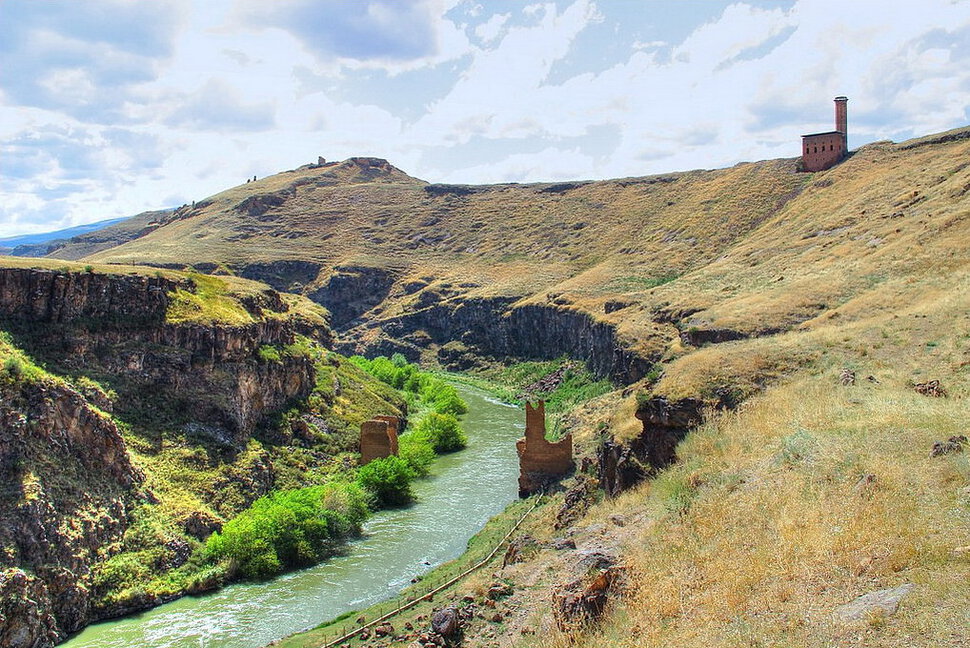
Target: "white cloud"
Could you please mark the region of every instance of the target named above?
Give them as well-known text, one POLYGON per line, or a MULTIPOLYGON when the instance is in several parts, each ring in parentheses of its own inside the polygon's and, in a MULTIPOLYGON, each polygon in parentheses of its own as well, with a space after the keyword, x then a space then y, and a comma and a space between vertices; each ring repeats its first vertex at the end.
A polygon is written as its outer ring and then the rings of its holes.
MULTIPOLYGON (((797 155, 800 133, 831 128, 833 95, 850 96, 850 144, 942 130, 966 123, 970 98, 970 13, 967 1, 804 1, 768 10, 737 1, 683 37, 622 35, 613 3, 574 0, 568 4, 505 5, 501 13, 488 4, 457 0, 367 1, 352 7, 339 2, 286 1, 325 25, 330 12, 374 40, 312 42, 313 29, 253 23, 235 0, 179 4, 174 14, 138 3, 99 5, 106 28, 90 21, 74 29, 68 4, 55 21, 14 20, 10 10, 34 5, 0 2, 0 65, 31 65, 29 78, 0 76, 0 235, 87 222, 167 206, 162 199, 191 201, 243 181, 325 157, 381 156, 414 175, 433 181, 476 182, 615 177, 732 164, 738 161, 797 155), (119 6, 129 22, 138 10, 155 16, 160 28, 141 27, 139 43, 124 41, 123 21, 110 21, 119 6), (567 61, 598 61, 609 45, 619 45, 612 59, 569 76, 549 71, 567 61), (429 92, 410 92, 410 81, 434 83, 429 92), (599 134, 608 134, 601 147, 588 146, 599 134), (419 43, 401 25, 423 35, 419 43)), ((689 3, 672 3, 662 9, 690 16, 689 3)))
POLYGON ((501 35, 503 28, 511 16, 510 12, 505 14, 495 14, 487 21, 478 25, 475 29, 475 33, 478 38, 486 44, 490 43, 495 40, 501 35))

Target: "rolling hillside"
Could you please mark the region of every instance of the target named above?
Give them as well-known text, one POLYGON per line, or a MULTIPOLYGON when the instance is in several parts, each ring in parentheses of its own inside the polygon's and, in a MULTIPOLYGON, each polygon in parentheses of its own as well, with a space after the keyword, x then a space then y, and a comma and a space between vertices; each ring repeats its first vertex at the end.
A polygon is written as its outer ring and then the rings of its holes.
POLYGON ((897 144, 886 142, 867 145, 831 171, 799 174, 794 159, 741 164, 731 168, 597 182, 491 186, 431 185, 410 177, 382 160, 363 158, 305 167, 239 186, 176 211, 144 236, 87 257, 97 262, 150 264, 239 274, 307 295, 330 309, 348 351, 401 351, 454 365, 473 365, 478 356, 556 357, 564 353, 584 358, 601 374, 629 384, 643 377, 651 363, 681 354, 684 342, 724 341, 814 329, 871 316, 928 294, 923 284, 965 280, 970 128, 897 144), (593 359, 611 346, 622 350, 616 362, 593 359))
MULTIPOLYGON (((523 528, 538 543, 517 561, 495 564, 444 597, 456 605, 481 604, 493 578, 511 584, 512 596, 493 604, 499 617, 475 618, 466 629, 466 645, 481 646, 965 646, 970 625, 970 468, 964 446, 970 389, 970 127, 906 142, 869 144, 829 171, 800 174, 794 160, 765 161, 716 170, 606 181, 524 185, 438 186, 415 180, 382 160, 363 158, 291 171, 235 188, 177 211, 148 234, 89 257, 100 262, 185 267, 255 278, 305 295, 329 309, 343 350, 404 355, 471 371, 526 358, 575 357, 622 388, 587 403, 563 418, 586 470, 567 483, 523 528), (591 574, 582 558, 592 551, 606 554, 623 575, 592 623, 571 624, 558 604, 591 574), (858 597, 901 587, 908 593, 898 607, 849 618, 841 607, 858 597), (613 497, 596 504, 585 480, 595 480, 613 497), (563 550, 565 535, 579 548, 563 550)), ((287 646, 320 645, 322 634, 289 639, 287 646)))

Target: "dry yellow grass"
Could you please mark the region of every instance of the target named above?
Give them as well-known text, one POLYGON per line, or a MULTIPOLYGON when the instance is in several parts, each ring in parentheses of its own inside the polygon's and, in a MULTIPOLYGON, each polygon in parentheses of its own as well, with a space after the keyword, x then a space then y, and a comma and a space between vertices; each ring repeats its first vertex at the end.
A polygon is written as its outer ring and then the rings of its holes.
MULTIPOLYGON (((794 160, 774 160, 720 169, 586 183, 487 186, 428 192, 426 184, 393 168, 374 173, 351 161, 321 168, 290 171, 236 187, 201 202, 146 236, 89 258, 112 263, 210 263, 232 268, 281 260, 304 260, 321 265, 320 275, 301 287, 308 293, 322 282, 333 265, 355 263, 394 270, 400 285, 424 277, 430 289, 469 298, 501 295, 578 310, 616 326, 622 345, 646 357, 694 358, 671 367, 664 388, 684 395, 707 383, 700 366, 717 367, 745 393, 820 357, 818 349, 851 345, 827 339, 824 329, 839 330, 852 322, 868 322, 860 331, 873 331, 881 317, 906 311, 932 293, 956 294, 956 282, 966 285, 970 256, 970 141, 959 131, 906 144, 876 143, 862 148, 837 167, 814 174, 796 173, 794 160), (822 338, 797 335, 697 354, 678 340, 678 332, 690 328, 729 330, 746 337, 817 331, 822 338), (628 305, 606 315, 609 301, 628 305), (250 210, 261 200, 267 208, 250 210)), ((420 308, 420 293, 395 288, 371 319, 389 320, 420 308)))
MULTIPOLYGON (((970 558, 952 551, 970 544, 970 453, 929 459, 931 443, 967 431, 970 366, 970 139, 867 146, 829 172, 796 174, 792 161, 775 161, 659 177, 583 184, 574 187, 496 186, 465 195, 429 196, 422 183, 393 173, 385 181, 293 185, 300 171, 234 190, 217 206, 98 258, 165 260, 206 249, 207 261, 237 264, 277 257, 390 266, 405 280, 425 275, 434 288, 461 286, 462 297, 505 295, 582 311, 615 325, 625 345, 665 359, 663 377, 648 389, 667 398, 716 397, 726 391, 745 403, 735 412, 721 413, 688 437, 677 453, 682 461, 645 485, 590 510, 582 526, 605 523, 611 534, 626 535, 623 556, 631 569, 630 588, 599 627, 583 633, 518 636, 516 645, 583 646, 955 647, 970 644, 970 558), (906 582, 917 584, 897 615, 846 628, 832 620, 833 608, 867 592, 906 582), (264 221, 242 219, 231 209, 249 194, 289 188, 296 196, 264 221), (682 342, 678 334, 690 328, 728 330, 743 339, 695 348, 682 342), (932 400, 913 393, 912 382, 941 378, 952 397, 932 400), (837 378, 842 367, 857 371, 857 386, 840 387, 837 378), (636 521, 617 531, 608 518, 618 513, 636 521), (246 227, 252 236, 231 242, 228 238, 246 227), (438 231, 446 236, 426 244, 420 239, 438 231), (606 315, 609 300, 626 306, 606 315)), ((606 430, 623 439, 639 433, 635 395, 615 392, 589 402, 565 418, 579 450, 588 454, 606 430)), ((523 568, 539 602, 528 624, 549 628, 548 588, 566 576, 550 567, 560 558, 545 556, 523 568)), ((557 508, 551 505, 526 527, 527 533, 548 540, 557 508)), ((393 317, 414 308, 419 296, 411 294, 385 300, 381 317, 393 317)))
POLYGON ((965 432, 970 410, 966 399, 928 399, 901 387, 878 385, 839 387, 835 371, 772 388, 734 413, 724 414, 691 435, 680 448, 682 463, 597 513, 647 513, 653 521, 625 546, 625 557, 632 570, 630 592, 599 630, 579 636, 553 638, 542 645, 608 646, 953 646, 966 646, 970 636, 970 560, 952 551, 970 543, 970 467, 966 454, 929 458, 932 442, 965 432), (855 626, 842 626, 831 617, 833 609, 859 595, 905 582, 918 585, 896 615, 855 626))

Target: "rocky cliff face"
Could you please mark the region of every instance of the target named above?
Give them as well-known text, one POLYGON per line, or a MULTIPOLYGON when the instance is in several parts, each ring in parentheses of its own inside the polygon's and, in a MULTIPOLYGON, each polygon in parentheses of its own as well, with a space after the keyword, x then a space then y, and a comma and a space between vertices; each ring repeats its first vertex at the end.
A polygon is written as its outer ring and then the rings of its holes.
MULTIPOLYGON (((314 363, 303 354, 284 351, 300 329, 328 341, 327 333, 286 315, 287 304, 273 291, 237 296, 239 303, 253 316, 251 324, 227 325, 165 321, 174 290, 194 290, 190 279, 38 269, 0 268, 0 327, 10 332, 17 345, 52 372, 0 369, 0 648, 48 647, 111 611, 100 607, 92 587, 92 568, 118 552, 137 507, 159 501, 142 487, 145 477, 134 465, 112 413, 150 437, 204 447, 228 462, 241 453, 266 416, 309 394, 315 383, 314 363), (54 374, 93 377, 118 392, 113 402, 96 387, 81 393, 54 374)), ((254 484, 250 487, 235 483, 223 490, 244 491, 243 504, 271 489, 273 468, 260 452, 238 471, 253 463, 254 484)), ((10 355, 11 366, 21 361, 10 355)))
POLYGON ((598 450, 598 466, 601 486, 609 497, 615 496, 640 482, 644 478, 676 461, 676 447, 691 429, 703 422, 703 409, 709 405, 700 399, 687 398, 671 402, 666 398, 654 397, 639 405, 636 415, 643 423, 643 429, 639 436, 627 442, 619 442, 611 438, 605 441, 598 450))
POLYGON ((0 643, 1 647, 51 646, 88 623, 91 600, 89 580, 92 563, 103 558, 109 546, 120 541, 129 521, 131 509, 137 503, 143 476, 132 464, 117 425, 74 390, 60 383, 46 381, 6 384, 0 387, 0 520, 0 643))
POLYGON ((380 304, 387 295, 396 279, 393 273, 385 269, 362 266, 338 266, 331 271, 321 286, 308 294, 309 297, 329 310, 332 315, 332 322, 335 327, 344 327, 367 311, 380 304))
MULTIPOLYGON (((377 354, 399 352, 415 360, 425 347, 460 342, 473 354, 498 358, 515 357, 531 359, 552 359, 566 355, 584 361, 595 376, 625 384, 636 382, 648 372, 653 359, 643 357, 628 348, 619 337, 614 325, 597 319, 588 313, 554 304, 515 304, 516 299, 509 297, 485 298, 454 296, 428 289, 418 293, 416 303, 402 315, 384 318, 376 311, 364 315, 356 326, 343 333, 341 349, 348 353, 377 354)), ((453 356, 447 348, 438 353, 438 359, 446 366, 460 370, 468 368, 463 358, 453 356)))
POLYGON ((109 275, 87 272, 69 272, 29 268, 0 268, 0 317, 14 317, 35 322, 64 323, 86 319, 106 321, 131 325, 163 321, 169 303, 168 292, 188 284, 161 277, 154 277, 139 275, 109 275))
MULTIPOLYGON (((313 364, 305 358, 282 355, 278 360, 260 361, 257 351, 264 346, 280 347, 293 343, 299 325, 289 319, 268 316, 248 324, 235 326, 187 323, 171 324, 164 322, 172 290, 192 287, 190 282, 157 277, 11 268, 0 268, 0 322, 18 333, 33 355, 70 373, 97 374, 118 385, 123 405, 141 406, 141 400, 166 398, 180 404, 185 424, 200 422, 235 446, 243 445, 265 413, 308 394, 313 384, 313 364)), ((286 309, 278 294, 273 292, 241 301, 255 315, 286 309)), ((307 332, 326 342, 329 332, 317 328, 307 332)))

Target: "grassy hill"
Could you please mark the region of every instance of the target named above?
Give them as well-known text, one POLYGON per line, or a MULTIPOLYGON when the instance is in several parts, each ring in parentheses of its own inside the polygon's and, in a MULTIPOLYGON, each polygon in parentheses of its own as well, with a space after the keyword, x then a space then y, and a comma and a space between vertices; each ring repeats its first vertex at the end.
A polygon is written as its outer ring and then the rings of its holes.
MULTIPOLYGON (((696 402, 706 421, 688 430, 674 464, 618 498, 595 506, 570 529, 580 550, 606 546, 626 568, 626 586, 598 626, 558 630, 547 601, 565 585, 571 553, 544 548, 522 564, 486 569, 517 584, 501 626, 477 621, 465 636, 469 645, 488 645, 499 635, 504 645, 867 646, 964 646, 970 639, 970 511, 968 451, 929 457, 934 442, 965 434, 970 390, 970 127, 906 142, 869 144, 827 172, 799 173, 794 159, 746 163, 727 169, 595 182, 476 186, 430 186, 379 160, 359 159, 290 171, 229 190, 180 210, 149 234, 90 257, 100 262, 202 267, 217 272, 268 276, 331 307, 346 342, 374 350, 394 343, 439 360, 473 351, 503 362, 508 356, 555 357, 565 352, 595 365, 597 358, 626 351, 652 364, 651 371, 601 372, 627 387, 599 397, 564 417, 580 452, 594 455, 605 437, 624 444, 644 435, 645 425, 634 416, 648 403, 696 402), (905 583, 917 585, 896 615, 869 615, 859 623, 840 623, 833 611, 856 596, 905 583), (934 399, 914 393, 914 383, 940 379, 949 397, 934 399), (855 385, 840 385, 842 369, 856 372, 855 385), (596 325, 613 332, 605 341, 596 336, 596 325), (488 335, 507 338, 489 347, 488 335)), ((552 540, 560 494, 525 529, 536 538, 552 540)))
POLYGON ((490 186, 432 185, 410 177, 381 159, 361 158, 298 169, 239 186, 178 210, 143 236, 87 257, 105 263, 141 263, 238 273, 304 293, 331 307, 326 291, 336 269, 350 267, 387 273, 386 285, 346 323, 357 340, 436 303, 503 297, 512 305, 538 304, 586 314, 617 329, 619 340, 650 360, 682 354, 681 332, 697 329, 700 340, 744 338, 823 328, 836 318, 841 325, 907 304, 913 296, 928 297, 923 283, 958 280, 966 259, 969 128, 898 144, 883 142, 864 146, 835 168, 815 174, 799 173, 794 159, 747 163, 726 169, 594 182, 490 186))

